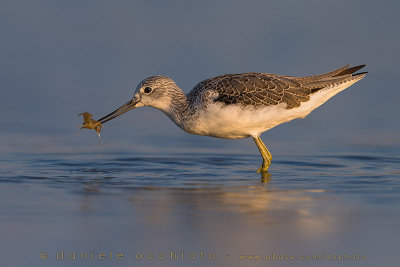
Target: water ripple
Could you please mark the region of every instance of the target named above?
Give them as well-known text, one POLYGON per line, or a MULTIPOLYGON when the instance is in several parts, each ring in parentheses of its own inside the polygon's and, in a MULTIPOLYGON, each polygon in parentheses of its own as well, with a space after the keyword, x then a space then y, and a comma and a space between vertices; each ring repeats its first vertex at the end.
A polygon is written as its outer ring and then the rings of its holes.
MULTIPOLYGON (((0 183, 12 183, 41 184, 58 188, 62 187, 79 189, 83 186, 85 191, 96 192, 107 192, 130 189, 164 188, 169 189, 214 189, 230 190, 241 187, 254 186, 265 187, 266 185, 260 182, 260 177, 255 172, 260 162, 258 155, 249 156, 218 154, 208 155, 204 154, 186 155, 175 154, 164 156, 144 156, 132 154, 84 154, 27 154, 0 158, 0 183)), ((272 179, 268 186, 269 190, 279 189, 292 190, 327 189, 338 192, 361 192, 376 195, 383 193, 393 192, 400 187, 399 176, 400 170, 398 157, 393 157, 374 155, 308 155, 303 157, 283 156, 274 158, 271 168, 272 179)))

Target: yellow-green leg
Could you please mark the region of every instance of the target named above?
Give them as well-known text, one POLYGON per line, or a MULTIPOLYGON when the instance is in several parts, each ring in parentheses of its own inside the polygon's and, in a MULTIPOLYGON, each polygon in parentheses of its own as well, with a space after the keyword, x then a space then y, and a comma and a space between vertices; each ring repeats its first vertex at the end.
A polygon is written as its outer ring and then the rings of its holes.
POLYGON ((253 138, 260 152, 263 159, 263 162, 261 166, 258 170, 257 173, 262 172, 267 172, 268 169, 271 163, 272 157, 271 153, 270 153, 265 145, 259 136, 258 136, 253 137, 253 138))

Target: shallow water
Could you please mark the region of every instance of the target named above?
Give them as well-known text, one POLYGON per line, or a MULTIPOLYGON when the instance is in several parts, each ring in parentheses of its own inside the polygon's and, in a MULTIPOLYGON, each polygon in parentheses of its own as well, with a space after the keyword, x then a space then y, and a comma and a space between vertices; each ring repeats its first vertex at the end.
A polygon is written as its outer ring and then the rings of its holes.
POLYGON ((2 261, 7 266, 90 266, 94 265, 117 266, 155 265, 166 266, 180 265, 253 266, 265 265, 318 266, 354 265, 367 266, 393 266, 398 251, 400 188, 400 157, 398 151, 385 154, 361 151, 360 152, 322 153, 292 156, 282 155, 274 156, 270 183, 263 183, 255 172, 260 162, 260 155, 208 153, 165 153, 161 155, 115 151, 111 153, 60 153, 4 154, 0 156, 1 219, 0 226, 2 261), (98 258, 103 252, 105 259, 98 258))

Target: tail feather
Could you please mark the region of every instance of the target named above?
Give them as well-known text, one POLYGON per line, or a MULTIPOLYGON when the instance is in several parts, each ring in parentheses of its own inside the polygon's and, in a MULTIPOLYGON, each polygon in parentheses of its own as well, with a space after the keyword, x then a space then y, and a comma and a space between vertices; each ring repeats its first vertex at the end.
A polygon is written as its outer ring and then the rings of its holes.
POLYGON ((308 84, 304 86, 311 88, 323 88, 332 86, 347 82, 353 81, 357 81, 361 79, 365 76, 365 73, 360 73, 358 74, 352 75, 348 74, 337 77, 331 78, 333 79, 328 79, 320 81, 316 81, 308 84))
MULTIPOLYGON (((333 77, 341 76, 344 75, 348 74, 352 74, 366 66, 367 65, 364 64, 356 66, 349 68, 348 68, 332 76, 333 77)), ((353 74, 356 75, 358 74, 353 74)))
POLYGON ((359 73, 354 74, 351 76, 357 76, 362 75, 366 76, 363 74, 367 74, 369 72, 361 72, 359 73))
POLYGON ((349 68, 350 64, 346 66, 327 73, 312 76, 295 78, 295 79, 304 85, 302 86, 309 88, 313 93, 319 90, 329 86, 336 85, 354 80, 358 80, 364 77, 366 72, 355 73, 366 65, 360 65, 349 68))
POLYGON ((303 77, 290 77, 292 78, 299 82, 304 84, 311 83, 317 81, 323 80, 327 80, 333 77, 337 77, 344 76, 349 74, 358 75, 353 73, 359 70, 365 66, 366 65, 360 65, 353 67, 349 68, 351 64, 348 64, 348 65, 326 73, 303 77))
POLYGON ((301 77, 291 77, 298 81, 304 83, 305 83, 310 80, 318 80, 330 77, 332 77, 337 74, 346 70, 350 65, 351 64, 349 64, 345 66, 334 70, 326 73, 309 76, 301 77))

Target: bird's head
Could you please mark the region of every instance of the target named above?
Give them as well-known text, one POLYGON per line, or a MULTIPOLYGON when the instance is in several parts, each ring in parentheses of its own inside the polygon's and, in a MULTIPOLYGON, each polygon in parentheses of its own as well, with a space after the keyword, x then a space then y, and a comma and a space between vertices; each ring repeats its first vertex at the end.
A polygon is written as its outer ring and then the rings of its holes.
POLYGON ((135 93, 134 98, 138 100, 140 104, 146 106, 150 106, 161 110, 165 110, 169 107, 175 92, 179 90, 179 89, 173 80, 168 77, 164 76, 153 76, 147 78, 140 82, 136 89, 135 93))
POLYGON ((145 79, 139 83, 135 91, 134 96, 132 99, 111 113, 98 120, 99 122, 104 123, 134 108, 144 106, 150 106, 161 110, 165 112, 169 109, 172 100, 176 94, 182 93, 173 80, 165 76, 152 76, 145 79))

